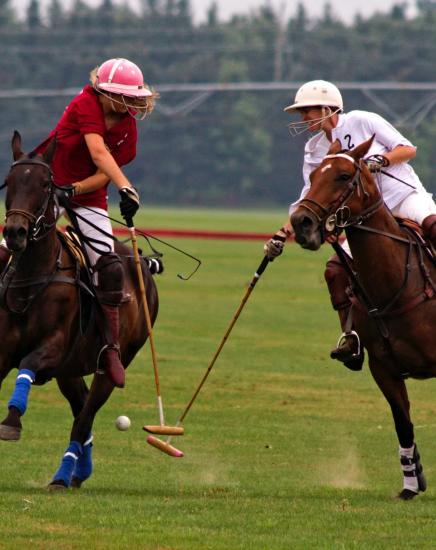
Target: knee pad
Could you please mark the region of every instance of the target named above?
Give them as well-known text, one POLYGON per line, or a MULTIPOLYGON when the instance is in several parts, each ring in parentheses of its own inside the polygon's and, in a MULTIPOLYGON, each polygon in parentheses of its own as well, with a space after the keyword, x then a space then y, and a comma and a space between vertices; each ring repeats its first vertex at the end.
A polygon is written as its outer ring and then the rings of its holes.
POLYGON ((425 236, 426 236, 433 242, 431 243, 436 243, 436 215, 434 214, 428 216, 423 220, 422 224, 422 228, 425 236))
POLYGON ((326 265, 326 269, 324 274, 330 294, 332 305, 335 310, 339 310, 344 309, 351 304, 347 291, 350 283, 347 273, 345 269, 337 256, 334 256, 329 259, 326 265))
POLYGON ((100 256, 100 257, 95 265, 95 272, 98 273, 98 287, 102 292, 109 291, 122 291, 124 280, 124 271, 122 262, 119 256, 114 253, 111 253, 100 256))

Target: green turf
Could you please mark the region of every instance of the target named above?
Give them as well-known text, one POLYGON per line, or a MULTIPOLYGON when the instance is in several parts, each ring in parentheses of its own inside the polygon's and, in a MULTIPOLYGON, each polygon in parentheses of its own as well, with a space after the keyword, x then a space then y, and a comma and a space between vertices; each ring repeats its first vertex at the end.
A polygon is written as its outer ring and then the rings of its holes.
MULTIPOLYGON (((434 548, 436 539, 435 501, 436 473, 436 405, 434 381, 408 383, 416 434, 429 483, 428 492, 409 503, 400 502, 392 498, 402 486, 396 439, 388 407, 365 366, 363 373, 352 373, 327 357, 338 335, 338 325, 328 299, 323 278, 323 266, 330 252, 327 248, 318 253, 305 252, 290 243, 283 256, 269 266, 256 287, 185 424, 186 435, 173 441, 187 454, 184 459, 173 459, 146 445, 142 424, 158 422, 149 347, 143 350, 127 372, 127 388, 117 390, 95 420, 94 474, 81 490, 49 495, 44 489, 55 470, 67 444, 71 421, 69 409, 54 385, 32 389, 21 442, 2 444, 2 466, 0 476, 0 549, 68 549, 241 550, 434 548), (113 423, 119 414, 129 415, 133 427, 127 432, 117 432, 113 423)), ((186 283, 175 277, 193 266, 179 254, 165 250, 166 272, 157 278, 161 307, 155 335, 163 397, 168 421, 173 423, 195 389, 241 301, 250 280, 262 257, 262 242, 169 239, 176 245, 201 258, 203 264, 196 276, 186 283)), ((137 220, 137 226, 231 230, 274 231, 284 221, 284 213, 160 210, 146 210, 137 220)), ((10 377, 2 387, 4 411, 14 382, 10 377)))

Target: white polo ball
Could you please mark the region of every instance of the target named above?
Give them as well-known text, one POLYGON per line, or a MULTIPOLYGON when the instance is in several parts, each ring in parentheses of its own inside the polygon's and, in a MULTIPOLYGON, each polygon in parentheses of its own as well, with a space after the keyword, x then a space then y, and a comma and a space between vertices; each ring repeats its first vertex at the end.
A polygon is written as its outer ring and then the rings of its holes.
POLYGON ((125 431, 129 429, 131 425, 131 421, 130 421, 129 417, 122 415, 118 417, 117 418, 115 422, 116 428, 121 431, 125 431))

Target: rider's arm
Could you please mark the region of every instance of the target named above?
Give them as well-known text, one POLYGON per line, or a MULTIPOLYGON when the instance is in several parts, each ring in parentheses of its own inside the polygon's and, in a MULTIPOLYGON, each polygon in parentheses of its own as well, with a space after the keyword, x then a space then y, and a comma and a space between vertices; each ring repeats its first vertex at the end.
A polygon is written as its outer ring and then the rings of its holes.
POLYGON ((75 190, 75 195, 80 195, 85 193, 89 193, 105 186, 110 180, 105 173, 98 169, 95 174, 83 180, 73 183, 75 190))
POLYGON ((407 162, 415 158, 416 154, 416 147, 407 145, 399 145, 392 150, 384 154, 384 157, 386 157, 391 165, 398 164, 398 163, 407 162))
POLYGON ((114 183, 117 188, 120 189, 127 187, 132 187, 132 185, 119 167, 112 155, 107 149, 102 136, 94 133, 91 133, 84 136, 89 152, 94 163, 105 176, 114 183))

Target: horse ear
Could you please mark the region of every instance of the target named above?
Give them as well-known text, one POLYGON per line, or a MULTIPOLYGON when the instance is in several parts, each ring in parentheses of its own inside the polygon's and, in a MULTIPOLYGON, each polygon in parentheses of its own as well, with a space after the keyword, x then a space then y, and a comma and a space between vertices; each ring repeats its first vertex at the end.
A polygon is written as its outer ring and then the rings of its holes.
POLYGON ((56 133, 50 141, 45 151, 42 156, 43 160, 50 166, 53 159, 57 144, 57 138, 56 133))
POLYGON ((359 145, 349 152, 350 156, 351 156, 357 161, 366 156, 372 144, 375 137, 374 133, 371 138, 364 142, 359 145))
POLYGON ((342 146, 340 140, 338 139, 336 139, 332 144, 329 149, 327 154, 333 154, 333 155, 338 153, 342 150, 342 146))
POLYGON ((14 130, 13 138, 12 139, 11 143, 13 155, 13 160, 16 161, 25 154, 23 152, 21 149, 21 137, 20 133, 16 130, 14 130))

